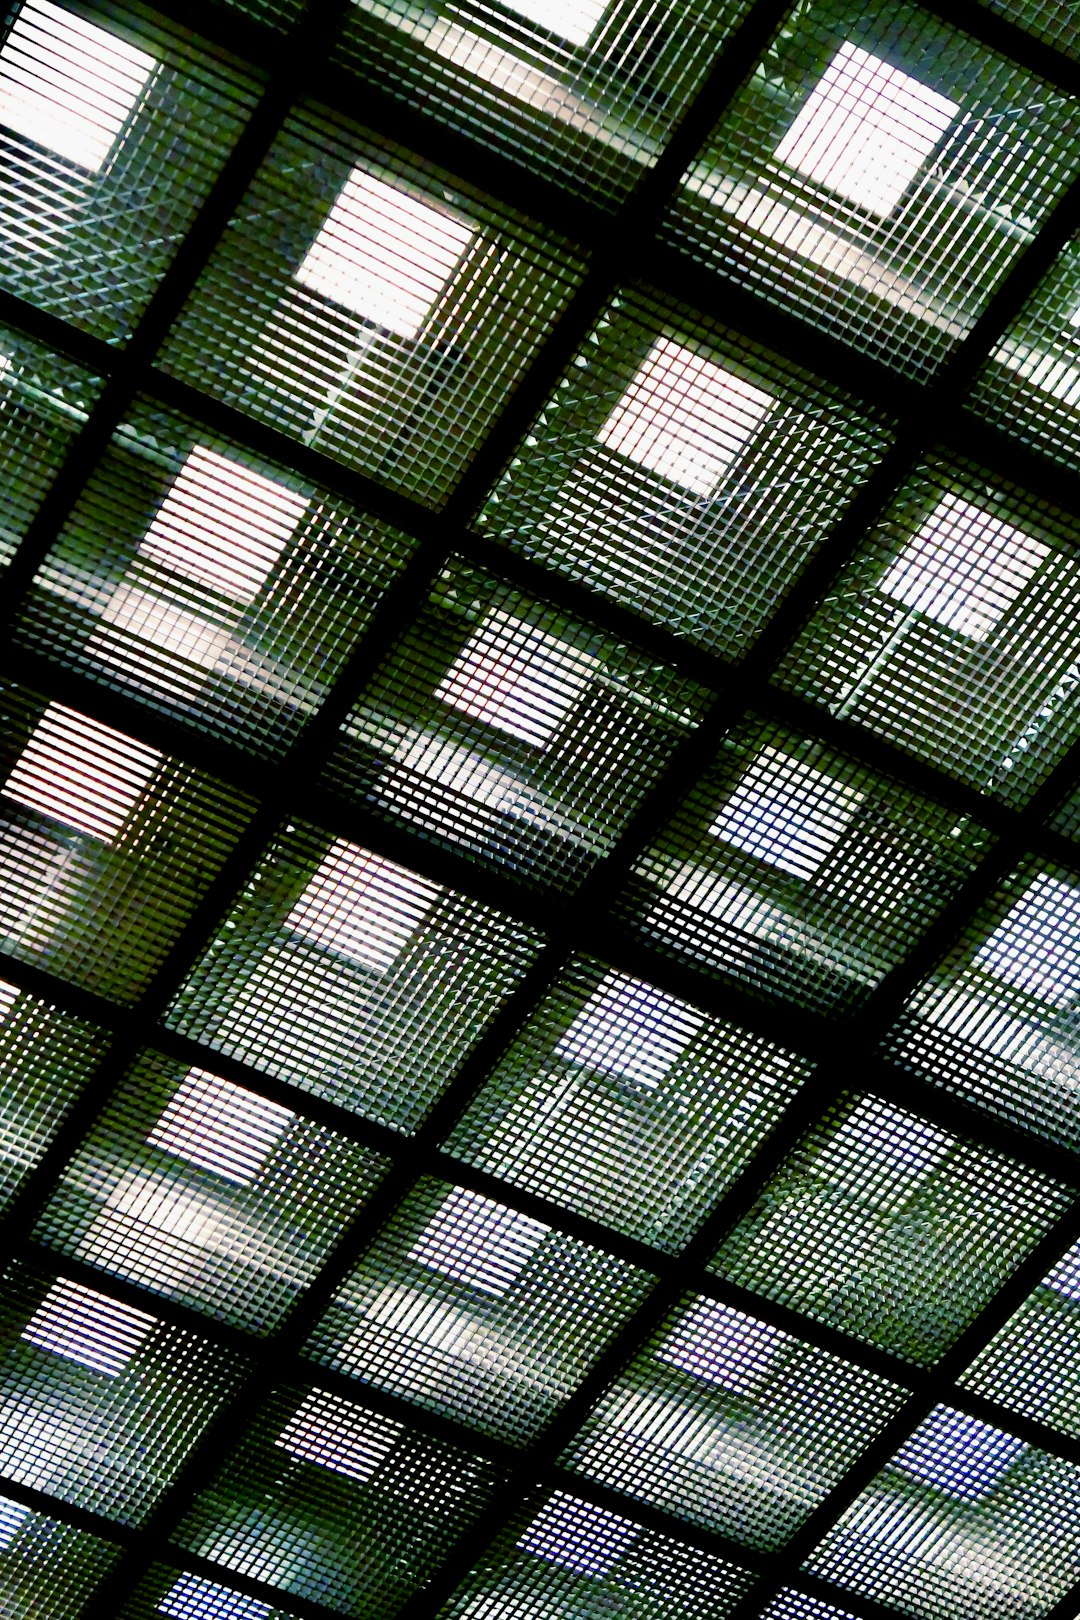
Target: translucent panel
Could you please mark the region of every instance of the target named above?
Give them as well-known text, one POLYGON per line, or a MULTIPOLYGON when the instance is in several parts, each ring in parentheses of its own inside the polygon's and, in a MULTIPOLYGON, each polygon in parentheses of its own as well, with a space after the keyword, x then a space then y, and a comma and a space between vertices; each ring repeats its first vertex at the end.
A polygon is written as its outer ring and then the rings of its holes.
POLYGON ((694 257, 741 279, 748 274, 765 296, 784 307, 794 302, 811 321, 911 375, 930 375, 972 327, 990 296, 1076 170, 1076 156, 1064 131, 1075 112, 1071 99, 911 6, 854 8, 847 0, 815 0, 793 7, 701 154, 683 177, 682 190, 668 216, 667 236, 694 257))
POLYGON ((1069 8, 1060 7, 1058 0, 980 0, 981 4, 1005 17, 1072 58, 1080 57, 1080 21, 1069 8))
POLYGON ((297 824, 268 848, 247 888, 213 938, 168 1015, 169 1024, 215 1048, 351 1109, 405 1130, 413 1130, 535 955, 540 940, 532 932, 488 906, 464 898, 382 857, 297 824))
POLYGON ((296 1620, 296 1611, 291 1607, 235 1590, 228 1582, 186 1572, 162 1565, 153 1565, 120 1611, 119 1620, 157 1620, 164 1615, 169 1620, 296 1620))
POLYGON ((295 114, 267 159, 164 349, 165 365, 183 379, 396 488, 437 504, 452 488, 535 348, 564 306, 581 272, 566 244, 546 239, 528 222, 437 171, 343 126, 295 114))
POLYGON ((231 1081, 151 1055, 142 1059, 70 1162, 38 1224, 36 1235, 55 1249, 240 1326, 263 1332, 274 1326, 314 1276, 345 1224, 354 1216, 381 1173, 382 1163, 374 1154, 231 1081))
POLYGON ((777 679, 841 717, 849 717, 937 767, 1011 803, 1023 803, 1066 750, 1075 729, 1077 670, 1075 626, 1080 604, 1075 522, 976 468, 934 457, 916 475, 837 579, 781 662, 777 679))
POLYGON ((842 837, 866 795, 854 787, 768 745, 754 759, 710 828, 709 834, 796 877, 811 878, 842 837))
POLYGON ((772 1128, 810 1067, 782 1047, 744 1032, 640 981, 579 958, 543 1000, 447 1141, 457 1157, 664 1249, 679 1249, 772 1128))
POLYGON ((155 1318, 145 1312, 112 1300, 79 1284, 62 1280, 53 1286, 20 1335, 26 1342, 71 1360, 96 1372, 115 1377, 126 1367, 155 1326, 155 1318))
POLYGON ((825 385, 687 310, 634 290, 608 303, 482 510, 479 521, 492 536, 727 657, 743 652, 886 445, 886 431, 825 385))
POLYGON ((286 1616, 289 1593, 355 1616, 392 1613, 424 1584, 462 1531, 485 1509, 501 1482, 494 1467, 463 1448, 432 1439, 336 1395, 318 1390, 290 1390, 275 1394, 247 1433, 239 1437, 215 1481, 199 1495, 174 1540, 222 1566, 224 1585, 231 1570, 281 1589, 286 1616))
POLYGON ((59 704, 50 704, 4 783, 4 796, 67 827, 111 842, 121 832, 129 815, 143 795, 162 758, 159 752, 136 742, 116 730, 93 721, 59 704))
POLYGON ((518 1443, 525 1441, 573 1391, 604 1345, 639 1302, 651 1280, 639 1270, 478 1193, 423 1180, 361 1261, 313 1335, 307 1351, 325 1364, 518 1443))
POLYGON ((883 1380, 724 1305, 688 1298, 599 1403, 566 1452, 571 1466, 613 1487, 762 1551, 781 1545, 841 1477, 853 1459, 903 1401, 903 1392, 883 1380))
POLYGON ((842 1098, 791 1153, 750 1210, 729 1233, 711 1264, 717 1273, 916 1363, 933 1363, 959 1336, 1066 1206, 1070 1190, 995 1153, 960 1139, 876 1098, 842 1098))
POLYGON ((1080 1438, 1080 1406, 1077 1399, 1080 1346, 1080 1244, 1067 1251, 973 1361, 961 1379, 962 1385, 1003 1405, 1058 1429, 1074 1438, 1080 1438))
POLYGON ((9 1498, 0 1497, 0 1603, 8 1620, 71 1620, 115 1560, 118 1550, 100 1538, 32 1510, 9 1498))
POLYGON ((705 709, 705 691, 660 663, 454 559, 416 619, 381 666, 344 724, 327 776, 334 789, 362 799, 390 820, 409 822, 478 860, 495 861, 519 879, 571 887, 613 844, 637 804, 705 709))

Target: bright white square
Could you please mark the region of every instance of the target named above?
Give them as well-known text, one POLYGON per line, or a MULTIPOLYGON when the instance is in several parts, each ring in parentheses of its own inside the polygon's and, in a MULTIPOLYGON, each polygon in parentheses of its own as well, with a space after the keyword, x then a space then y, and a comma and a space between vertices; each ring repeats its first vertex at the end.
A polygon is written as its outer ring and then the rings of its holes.
POLYGON ((832 59, 774 153, 774 158, 881 218, 891 213, 956 116, 959 105, 866 51, 846 42, 832 59))
POLYGON ((728 843, 795 876, 805 878, 812 876, 838 841, 865 796, 863 792, 769 745, 760 751, 738 781, 730 797, 708 830, 728 843))
POLYGON ((528 20, 536 23, 573 45, 586 46, 595 28, 607 9, 610 0, 503 0, 508 8, 528 20))
POLYGON ((22 1332, 22 1339, 42 1349, 74 1361, 95 1371, 114 1376, 121 1372, 156 1325, 155 1317, 73 1282, 62 1280, 55 1283, 22 1332))
POLYGON ((782 1331, 716 1302, 700 1299, 686 1314, 657 1353, 658 1359, 706 1381, 742 1395, 755 1392, 791 1339, 782 1331))
POLYGON ((516 1543, 518 1549, 583 1575, 600 1576, 607 1573, 640 1535, 639 1527, 631 1521, 608 1510, 578 1500, 559 1491, 547 1502, 516 1543))
POLYGON ((1023 1441, 974 1418, 948 1408, 938 1408, 915 1432, 896 1455, 891 1465, 959 1500, 974 1501, 986 1496, 1025 1448, 1023 1441))
MULTIPOLYGON (((116 590, 101 614, 102 621, 117 629, 149 642, 164 652, 175 655, 206 669, 215 668, 231 641, 231 631, 210 623, 200 616, 186 612, 174 604, 122 583, 116 590)), ((99 635, 91 639, 88 650, 99 653, 113 646, 113 637, 99 635)), ((115 662, 115 655, 107 660, 115 662)))
POLYGON ((565 1061, 581 1063, 592 1069, 617 1075, 652 1088, 657 1086, 706 1021, 705 1015, 653 987, 613 972, 606 977, 556 1044, 555 1053, 565 1061))
POLYGON ((975 955, 974 965, 1058 1008, 1070 1003, 1080 985, 1080 887, 1040 873, 975 955))
POLYGON ((176 1154, 195 1166, 217 1172, 244 1186, 252 1182, 295 1117, 289 1110, 206 1071, 191 1069, 146 1139, 150 1145, 176 1154))
POLYGON ((369 968, 387 971, 439 897, 442 889, 399 866, 341 840, 333 845, 285 921, 285 928, 369 968))
POLYGON ((494 1296, 504 1295, 551 1228, 469 1190, 456 1189, 448 1195, 408 1252, 409 1259, 494 1296))
POLYGON ((1010 525, 949 493, 938 504, 880 581, 877 588, 890 597, 977 641, 985 638, 1048 556, 1051 550, 1010 525))
POLYGON ((270 1604, 227 1589, 203 1578, 188 1574, 181 1574, 157 1606, 158 1612, 172 1620, 266 1620, 274 1612, 270 1604))
POLYGON ((774 398, 723 368, 664 337, 653 343, 648 356, 598 433, 600 443, 698 495, 709 495, 772 409, 774 398))
POLYGON ((138 547, 138 557, 245 604, 254 599, 308 506, 309 498, 213 450, 197 446, 189 454, 138 547))
POLYGON ((275 1442, 296 1458, 326 1467, 361 1484, 369 1480, 393 1448, 405 1428, 402 1424, 359 1409, 346 1399, 314 1389, 305 1399, 275 1442))
POLYGON ((114 838, 145 790, 162 756, 152 749, 58 704, 50 704, 3 787, 4 795, 25 806, 45 813, 67 826, 104 839, 114 838))
POLYGON ((47 0, 30 0, 20 10, 0 55, 0 124, 92 172, 100 171, 155 65, 155 59, 107 31, 47 0))
POLYGON ((358 167, 352 171, 295 275, 304 286, 401 337, 415 338, 475 233, 473 228, 435 207, 414 198, 358 167))
POLYGON ((465 714, 537 746, 545 745, 571 710, 593 674, 595 660, 508 613, 498 610, 489 613, 479 629, 469 640, 437 688, 435 696, 465 714))

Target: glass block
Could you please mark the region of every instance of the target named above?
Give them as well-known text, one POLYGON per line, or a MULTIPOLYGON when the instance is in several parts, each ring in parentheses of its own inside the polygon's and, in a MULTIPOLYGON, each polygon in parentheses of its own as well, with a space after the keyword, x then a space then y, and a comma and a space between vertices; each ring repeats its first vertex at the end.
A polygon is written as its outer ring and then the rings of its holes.
POLYGON ((956 1620, 956 1615, 1007 1615, 1012 1620, 1037 1620, 1051 1609, 1080 1574, 1079 1468, 960 1412, 939 1405, 827 1533, 806 1564, 810 1570, 873 1602, 883 1603, 917 1620, 956 1620))
POLYGON ((554 390, 478 518, 483 529, 501 542, 729 658, 745 652, 811 553, 833 526, 888 444, 886 426, 854 408, 844 394, 689 310, 643 291, 631 290, 612 298, 554 390))
POLYGON ((216 1049, 399 1130, 414 1130, 472 1045, 536 956, 541 939, 510 917, 417 875, 396 863, 297 823, 268 848, 251 880, 186 983, 167 1018, 170 1025, 216 1049))
POLYGON ((702 1620, 721 1620, 732 1613, 752 1582, 748 1573, 726 1559, 639 1524, 630 1513, 616 1513, 583 1500, 566 1491, 556 1491, 537 1508, 522 1509, 439 1613, 440 1620, 538 1620, 543 1617, 620 1615, 629 1620, 684 1620, 694 1614, 702 1620))
POLYGON ((423 1179, 353 1272, 310 1340, 307 1353, 328 1365, 517 1444, 526 1441, 574 1390, 603 1347, 638 1304, 653 1280, 639 1269, 469 1189, 423 1179))
POLYGON ((480 1168, 670 1252, 679 1250, 767 1136, 808 1073, 811 1066, 788 1050, 705 1013, 640 980, 579 957, 544 998, 448 1140, 449 1151, 480 1168))
POLYGON ((453 487, 533 352, 563 309, 581 275, 580 264, 564 242, 546 238, 537 227, 426 163, 314 114, 296 113, 289 120, 163 350, 164 366, 185 380, 393 487, 437 505, 453 487))
POLYGON ((499 4, 462 0, 448 13, 398 0, 365 0, 353 7, 334 54, 343 65, 394 96, 610 210, 654 162, 699 87, 715 55, 749 7, 744 0, 722 0, 708 9, 680 0, 645 6, 637 0, 507 0, 499 4))
POLYGON ((956 942, 915 994, 883 1044, 890 1059, 1024 1128, 1073 1148, 1080 1148, 1075 1096, 1080 1083, 1080 1028, 1076 1000, 1080 977, 1074 942, 1080 921, 1080 876, 1045 862, 1025 860, 969 922, 956 942))
POLYGON ((905 1393, 887 1381, 732 1308, 704 1298, 687 1297, 596 1406, 565 1454, 569 1466, 601 1482, 762 1552, 781 1546, 843 1475, 855 1457, 903 1402, 905 1393))
POLYGON ((421 610, 373 677, 344 724, 326 774, 329 785, 396 823, 418 826, 429 836, 533 883, 572 889, 611 848, 641 799, 661 774, 677 745, 694 730, 708 703, 705 690, 636 650, 454 558, 421 610))
POLYGON ((1064 1254, 968 1367, 959 1383, 1008 1408, 1056 1428, 1074 1438, 1080 1438, 1080 1407, 1077 1400, 1080 1359, 1080 1244, 1075 1244, 1064 1254))
POLYGON ((1071 130, 1076 102, 973 40, 909 5, 853 5, 850 0, 812 0, 794 6, 725 114, 699 159, 688 169, 666 225, 667 236, 694 257, 752 285, 778 306, 796 305, 812 323, 911 376, 929 376, 969 332, 1019 253, 1029 243, 1077 169, 1071 130))
POLYGON ((10 1266, 5 1274, 0 1379, 0 1471, 6 1478, 122 1522, 141 1522, 172 1481, 210 1419, 232 1393, 244 1371, 242 1359, 152 1315, 64 1277, 49 1280, 10 1266))
POLYGON ((384 592, 414 548, 413 541, 331 493, 174 415, 142 403, 119 431, 37 577, 17 633, 17 641, 187 724, 263 755, 279 755, 321 703, 384 592))
POLYGON ((170 1620, 297 1620, 296 1610, 269 1599, 251 1596, 217 1580, 158 1564, 152 1567, 125 1604, 118 1620, 159 1620, 163 1616, 170 1620))
POLYGON ((0 476, 4 479, 5 499, 0 524, 0 563, 7 563, 21 541, 63 463, 72 440, 80 430, 100 392, 101 381, 80 366, 7 327, 0 327, 0 476))
POLYGON ((755 719, 735 728, 667 828, 639 860, 620 907, 636 932, 667 954, 700 964, 758 993, 825 1010, 852 1007, 866 998, 941 909, 990 840, 985 830, 815 741, 755 719))
POLYGON ((60 1522, 7 1497, 0 1497, 0 1602, 7 1620, 70 1620, 114 1562, 118 1549, 99 1537, 60 1522))
POLYGON ((256 102, 253 81, 188 35, 151 22, 145 12, 100 6, 72 11, 49 0, 24 0, 0 50, 0 147, 6 179, 0 190, 3 285, 22 298, 113 343, 126 340, 187 232, 256 102))
POLYGON ((386 1166, 376 1155, 289 1109, 221 1077, 151 1054, 145 1055, 69 1164, 37 1227, 36 1236, 57 1250, 260 1334, 273 1328, 310 1283, 342 1229, 361 1206, 386 1166))
POLYGON ((0 947, 115 1001, 130 1002, 141 993, 238 837, 254 806, 243 796, 206 775, 69 708, 10 686, 0 703, 0 720, 10 741, 0 807, 0 947))
POLYGON ((842 1096, 796 1147, 719 1248, 710 1266, 716 1273, 912 1362, 930 1364, 939 1359, 1070 1203, 1071 1190, 995 1152, 959 1138, 876 1097, 842 1096))
POLYGON ((277 1391, 225 1462, 216 1480, 197 1499, 173 1540, 224 1568, 257 1579, 281 1590, 287 1613, 289 1593, 360 1617, 396 1613, 399 1605, 421 1588, 459 1535, 482 1513, 502 1483, 496 1466, 458 1446, 431 1438, 335 1394, 314 1388, 277 1391))
POLYGON ((781 661, 776 680, 844 718, 851 718, 940 769, 1012 805, 1024 803, 1066 751, 1077 725, 1075 625, 1080 605, 1074 558, 1080 531, 1074 518, 1050 508, 979 468, 934 455, 925 462, 839 577, 781 661))

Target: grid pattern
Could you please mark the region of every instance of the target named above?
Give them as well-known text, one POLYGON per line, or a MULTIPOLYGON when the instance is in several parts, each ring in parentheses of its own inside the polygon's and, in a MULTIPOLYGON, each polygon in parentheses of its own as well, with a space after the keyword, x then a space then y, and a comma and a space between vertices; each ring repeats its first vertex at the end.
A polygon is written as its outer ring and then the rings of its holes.
POLYGON ((723 0, 191 0, 12 0, 0 32, 0 567, 0 1610, 17 1620, 1074 1620, 1080 1606, 1080 747, 1080 479, 1080 39, 1068 9, 1038 0, 723 0))

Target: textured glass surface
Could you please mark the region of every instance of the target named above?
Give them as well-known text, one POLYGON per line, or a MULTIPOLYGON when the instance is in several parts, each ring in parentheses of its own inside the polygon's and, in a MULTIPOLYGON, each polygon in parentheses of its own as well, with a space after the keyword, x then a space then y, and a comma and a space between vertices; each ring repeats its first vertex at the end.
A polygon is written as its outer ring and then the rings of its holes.
POLYGON ((0 1599, 10 1620, 67 1620, 90 1595, 115 1558, 118 1550, 100 1538, 36 1511, 13 1498, 0 1495, 0 1599))

